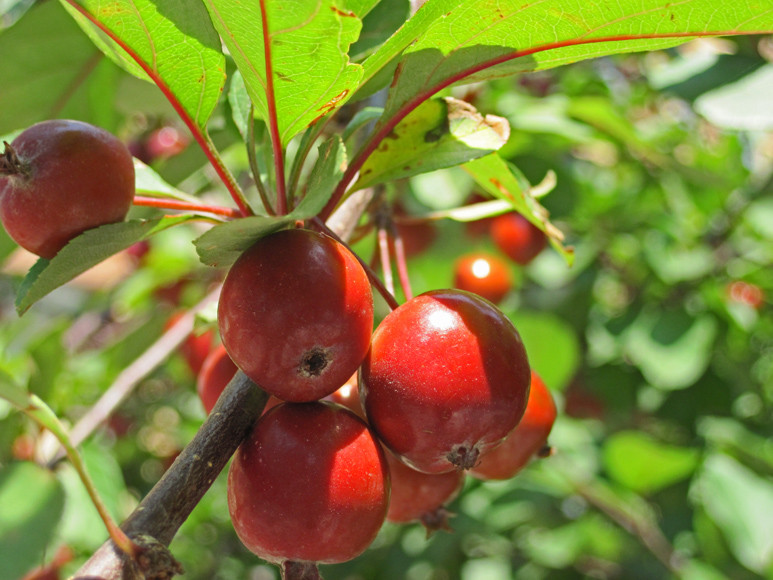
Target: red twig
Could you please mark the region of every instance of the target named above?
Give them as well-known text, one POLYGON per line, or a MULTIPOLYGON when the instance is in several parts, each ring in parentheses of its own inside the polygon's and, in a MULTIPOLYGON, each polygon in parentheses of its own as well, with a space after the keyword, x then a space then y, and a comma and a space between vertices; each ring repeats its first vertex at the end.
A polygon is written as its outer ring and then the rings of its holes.
POLYGON ((394 248, 395 260, 401 287, 406 300, 412 300, 413 294, 407 267, 407 262, 403 240, 397 228, 393 228, 394 232, 393 240, 394 248))
POLYGON ((158 198, 142 196, 135 196, 133 202, 134 205, 160 208, 164 209, 190 211, 208 213, 234 218, 242 216, 238 209, 182 201, 164 198, 158 198))
MULTIPOLYGON (((399 304, 393 294, 389 292, 370 266, 366 263, 354 252, 352 252, 365 271, 372 285, 381 295, 387 303, 391 310, 398 308, 399 304)), ((345 245, 347 244, 343 241, 318 218, 313 218, 314 224, 323 232, 339 242, 345 245)))
POLYGON ((264 52, 266 80, 266 100, 268 111, 268 120, 275 170, 275 177, 277 189, 277 213, 283 215, 287 213, 287 196, 284 169, 284 154, 279 133, 273 77, 273 67, 271 53, 271 37, 267 14, 266 0, 260 0, 260 6, 263 29, 264 52))
POLYGON ((377 243, 382 269, 385 288, 394 296, 394 284, 391 264, 391 260, 387 230, 380 226, 377 231, 377 243))

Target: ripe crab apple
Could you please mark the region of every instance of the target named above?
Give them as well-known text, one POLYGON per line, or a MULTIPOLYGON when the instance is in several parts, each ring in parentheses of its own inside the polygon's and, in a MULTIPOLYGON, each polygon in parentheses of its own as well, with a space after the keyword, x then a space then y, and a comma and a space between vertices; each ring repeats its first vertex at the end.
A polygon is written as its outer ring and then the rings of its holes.
POLYGON ((394 523, 407 523, 419 520, 427 530, 428 534, 441 529, 450 530, 447 519, 451 514, 444 506, 454 499, 461 490, 464 483, 464 472, 456 470, 444 473, 430 474, 420 472, 408 466, 387 451, 387 456, 391 481, 391 497, 386 519, 394 523))
POLYGON ((0 219, 9 235, 22 247, 44 258, 52 258, 73 238, 91 228, 124 220, 132 204, 135 191, 135 177, 133 159, 128 149, 117 137, 102 129, 83 122, 68 120, 52 120, 35 124, 19 134, 0 156, 0 219))
MULTIPOLYGON (((450 513, 445 507, 460 491, 464 482, 464 474, 461 470, 438 474, 425 474, 405 465, 387 450, 385 454, 389 468, 391 490, 389 508, 386 519, 394 523, 407 523, 419 520, 427 530, 428 534, 441 529, 450 530, 448 520, 450 513)), ((327 398, 331 401, 342 405, 367 421, 360 401, 357 375, 353 375, 345 384, 327 398)))
MULTIPOLYGON (((188 335, 180 346, 180 351, 188 366, 194 375, 198 376, 206 359, 212 351, 215 338, 214 333, 212 329, 207 329, 201 332, 196 332, 195 330, 188 335)), ((179 321, 184 316, 185 312, 181 310, 172 314, 164 325, 164 330, 167 331, 179 321)))
POLYGON ((525 348, 513 323, 491 303, 471 293, 459 290, 437 290, 424 293, 408 301, 387 315, 373 334, 370 350, 360 369, 360 396, 370 425, 389 449, 414 469, 428 473, 439 473, 473 467, 481 454, 500 443, 515 427, 524 413, 529 392, 530 370, 525 348))
POLYGON ((556 418, 557 412, 552 396, 541 378, 532 370, 530 392, 526 409, 523 417, 517 426, 500 445, 482 455, 480 462, 470 470, 470 475, 480 479, 504 480, 512 477, 525 467, 531 458, 539 454, 546 448, 547 440, 556 418))
POLYGON ((283 400, 297 402, 318 400, 332 393, 354 373, 367 353, 373 325, 373 300, 367 275, 353 254, 343 245, 327 236, 303 229, 292 229, 278 232, 261 239, 241 255, 226 276, 219 303, 218 318, 222 340, 231 358, 244 373, 267 392, 283 400))
POLYGON ((211 351, 204 361, 197 377, 197 392, 208 415, 214 407, 220 395, 236 373, 238 369, 228 355, 223 345, 221 343, 211 351))
POLYGON ((454 267, 454 286, 459 289, 471 292, 497 304, 506 296, 513 286, 512 276, 507 264, 495 256, 485 253, 477 252, 462 256, 456 260, 454 267))
POLYGON ((261 558, 285 567, 289 563, 335 563, 350 560, 364 551, 374 539, 385 518, 389 499, 389 474, 383 450, 365 423, 349 410, 329 402, 282 403, 263 415, 235 455, 228 474, 228 504, 232 521, 238 536, 247 548, 261 558))
POLYGON ((500 249, 515 262, 521 265, 527 265, 547 246, 547 238, 543 231, 538 228, 519 213, 511 212, 496 217, 491 221, 490 232, 491 238, 500 249))

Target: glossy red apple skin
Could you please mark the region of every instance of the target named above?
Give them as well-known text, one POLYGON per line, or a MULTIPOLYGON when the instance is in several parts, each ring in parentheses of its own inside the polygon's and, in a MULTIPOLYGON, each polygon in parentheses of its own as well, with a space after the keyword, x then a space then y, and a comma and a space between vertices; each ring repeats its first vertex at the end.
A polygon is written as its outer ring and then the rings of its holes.
POLYGON ((454 287, 463 290, 471 292, 480 296, 498 305, 513 287, 513 279, 507 263, 493 255, 481 252, 476 252, 462 256, 455 261, 454 268, 454 287))
POLYGON ((495 244, 518 265, 527 265, 547 246, 547 237, 542 231, 520 214, 515 212, 503 214, 492 219, 490 227, 490 235, 495 244))
POLYGON ((441 473, 458 469, 469 469, 477 460, 478 455, 495 446, 517 425, 525 410, 529 391, 530 371, 526 350, 515 327, 494 305, 473 294, 458 290, 436 290, 419 295, 393 311, 383 320, 373 335, 370 351, 360 369, 360 396, 369 423, 385 445, 411 467, 426 473, 441 473))
POLYGON ((298 561, 328 563, 347 561, 362 553, 374 539, 386 516, 389 497, 389 474, 383 450, 365 423, 349 410, 331 403, 313 402, 309 403, 283 403, 270 410, 258 421, 252 433, 237 451, 228 474, 228 497, 229 509, 236 532, 247 548, 260 557, 270 562, 298 561))
POLYGON ((436 474, 429 474, 420 472, 408 466, 390 453, 386 454, 389 467, 391 482, 391 495, 389 508, 386 519, 394 523, 408 523, 418 521, 424 523, 430 531, 436 521, 442 519, 441 527, 446 527, 445 518, 439 517, 445 505, 453 500, 459 493, 463 487, 465 475, 463 471, 452 471, 436 474))
POLYGON ((303 402, 321 399, 336 390, 356 371, 368 350, 373 324, 373 300, 367 275, 353 254, 345 247, 331 238, 308 230, 293 229, 282 231, 261 239, 237 260, 226 277, 219 302, 218 318, 222 340, 231 358, 252 380, 269 393, 284 401, 303 402))
MULTIPOLYGON (((390 474, 390 501, 386 520, 395 523, 407 523, 419 521, 431 532, 440 529, 450 530, 447 520, 449 513, 445 508, 445 504, 453 500, 461 490, 465 480, 463 471, 454 471, 438 474, 428 474, 417 471, 403 463, 389 451, 385 451, 390 474)), ((358 381, 357 375, 353 375, 346 383, 332 394, 328 399, 345 407, 367 421, 359 396, 358 381)))
POLYGON ((482 455, 480 462, 470 470, 470 475, 479 479, 492 480, 503 480, 510 479, 522 470, 547 444, 547 440, 557 417, 557 410, 552 395, 542 380, 536 373, 532 372, 531 388, 525 413, 518 425, 500 445, 482 455))
POLYGON ((102 225, 123 221, 131 207, 135 191, 135 176, 133 160, 128 148, 116 137, 107 131, 86 123, 70 120, 51 120, 35 124, 24 131, 12 141, 11 146, 23 173, 0 174, 0 219, 9 235, 23 248, 44 258, 52 258, 73 238, 87 230, 102 225))

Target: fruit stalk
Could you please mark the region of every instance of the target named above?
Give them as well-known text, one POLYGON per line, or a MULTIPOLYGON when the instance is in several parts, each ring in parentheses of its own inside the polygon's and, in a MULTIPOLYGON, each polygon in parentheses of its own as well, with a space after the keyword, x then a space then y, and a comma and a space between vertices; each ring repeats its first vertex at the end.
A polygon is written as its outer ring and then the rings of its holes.
MULTIPOLYGON (((268 396, 240 371, 228 384, 215 407, 193 439, 185 448, 172 465, 120 527, 131 537, 151 536, 164 546, 168 546, 178 529, 191 513, 247 434, 265 406, 268 396)), ((136 571, 111 541, 107 541, 84 565, 74 576, 74 580, 98 577, 107 580, 116 580, 135 577, 136 571)))

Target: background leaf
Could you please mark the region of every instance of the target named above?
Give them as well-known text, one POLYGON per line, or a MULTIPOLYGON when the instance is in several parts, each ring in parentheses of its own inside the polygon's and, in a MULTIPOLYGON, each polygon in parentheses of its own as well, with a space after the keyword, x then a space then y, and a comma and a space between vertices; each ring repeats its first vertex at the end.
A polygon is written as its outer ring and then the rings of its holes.
POLYGON ((0 471, 0 503, 3 507, 0 511, 0 555, 2 562, 0 569, 0 580, 17 580, 27 572, 44 561, 46 547, 51 539, 63 513, 64 503, 64 494, 62 488, 52 472, 30 462, 16 462, 2 467, 0 471))
POLYGON ((691 490, 704 505, 708 513, 721 530, 730 548, 741 563, 750 570, 763 574, 773 563, 773 525, 769 516, 773 511, 773 485, 728 456, 721 454, 714 454, 707 458, 700 473, 691 490))
POLYGON ((14 54, 13 58, 0 58, 0 135, 13 130, 22 129, 33 123, 59 116, 68 101, 75 97, 88 104, 81 119, 112 129, 111 119, 115 117, 114 111, 106 115, 100 113, 105 107, 110 108, 111 98, 102 85, 99 98, 89 98, 89 92, 77 90, 91 79, 104 60, 99 50, 90 42, 57 2, 38 3, 18 22, 0 33, 0 54, 14 54))
POLYGON ((698 465, 699 456, 697 450, 678 447, 660 442, 642 432, 634 431, 622 431, 610 436, 604 445, 603 454, 605 468, 610 477, 620 484, 638 493, 651 494, 690 476, 698 465))

